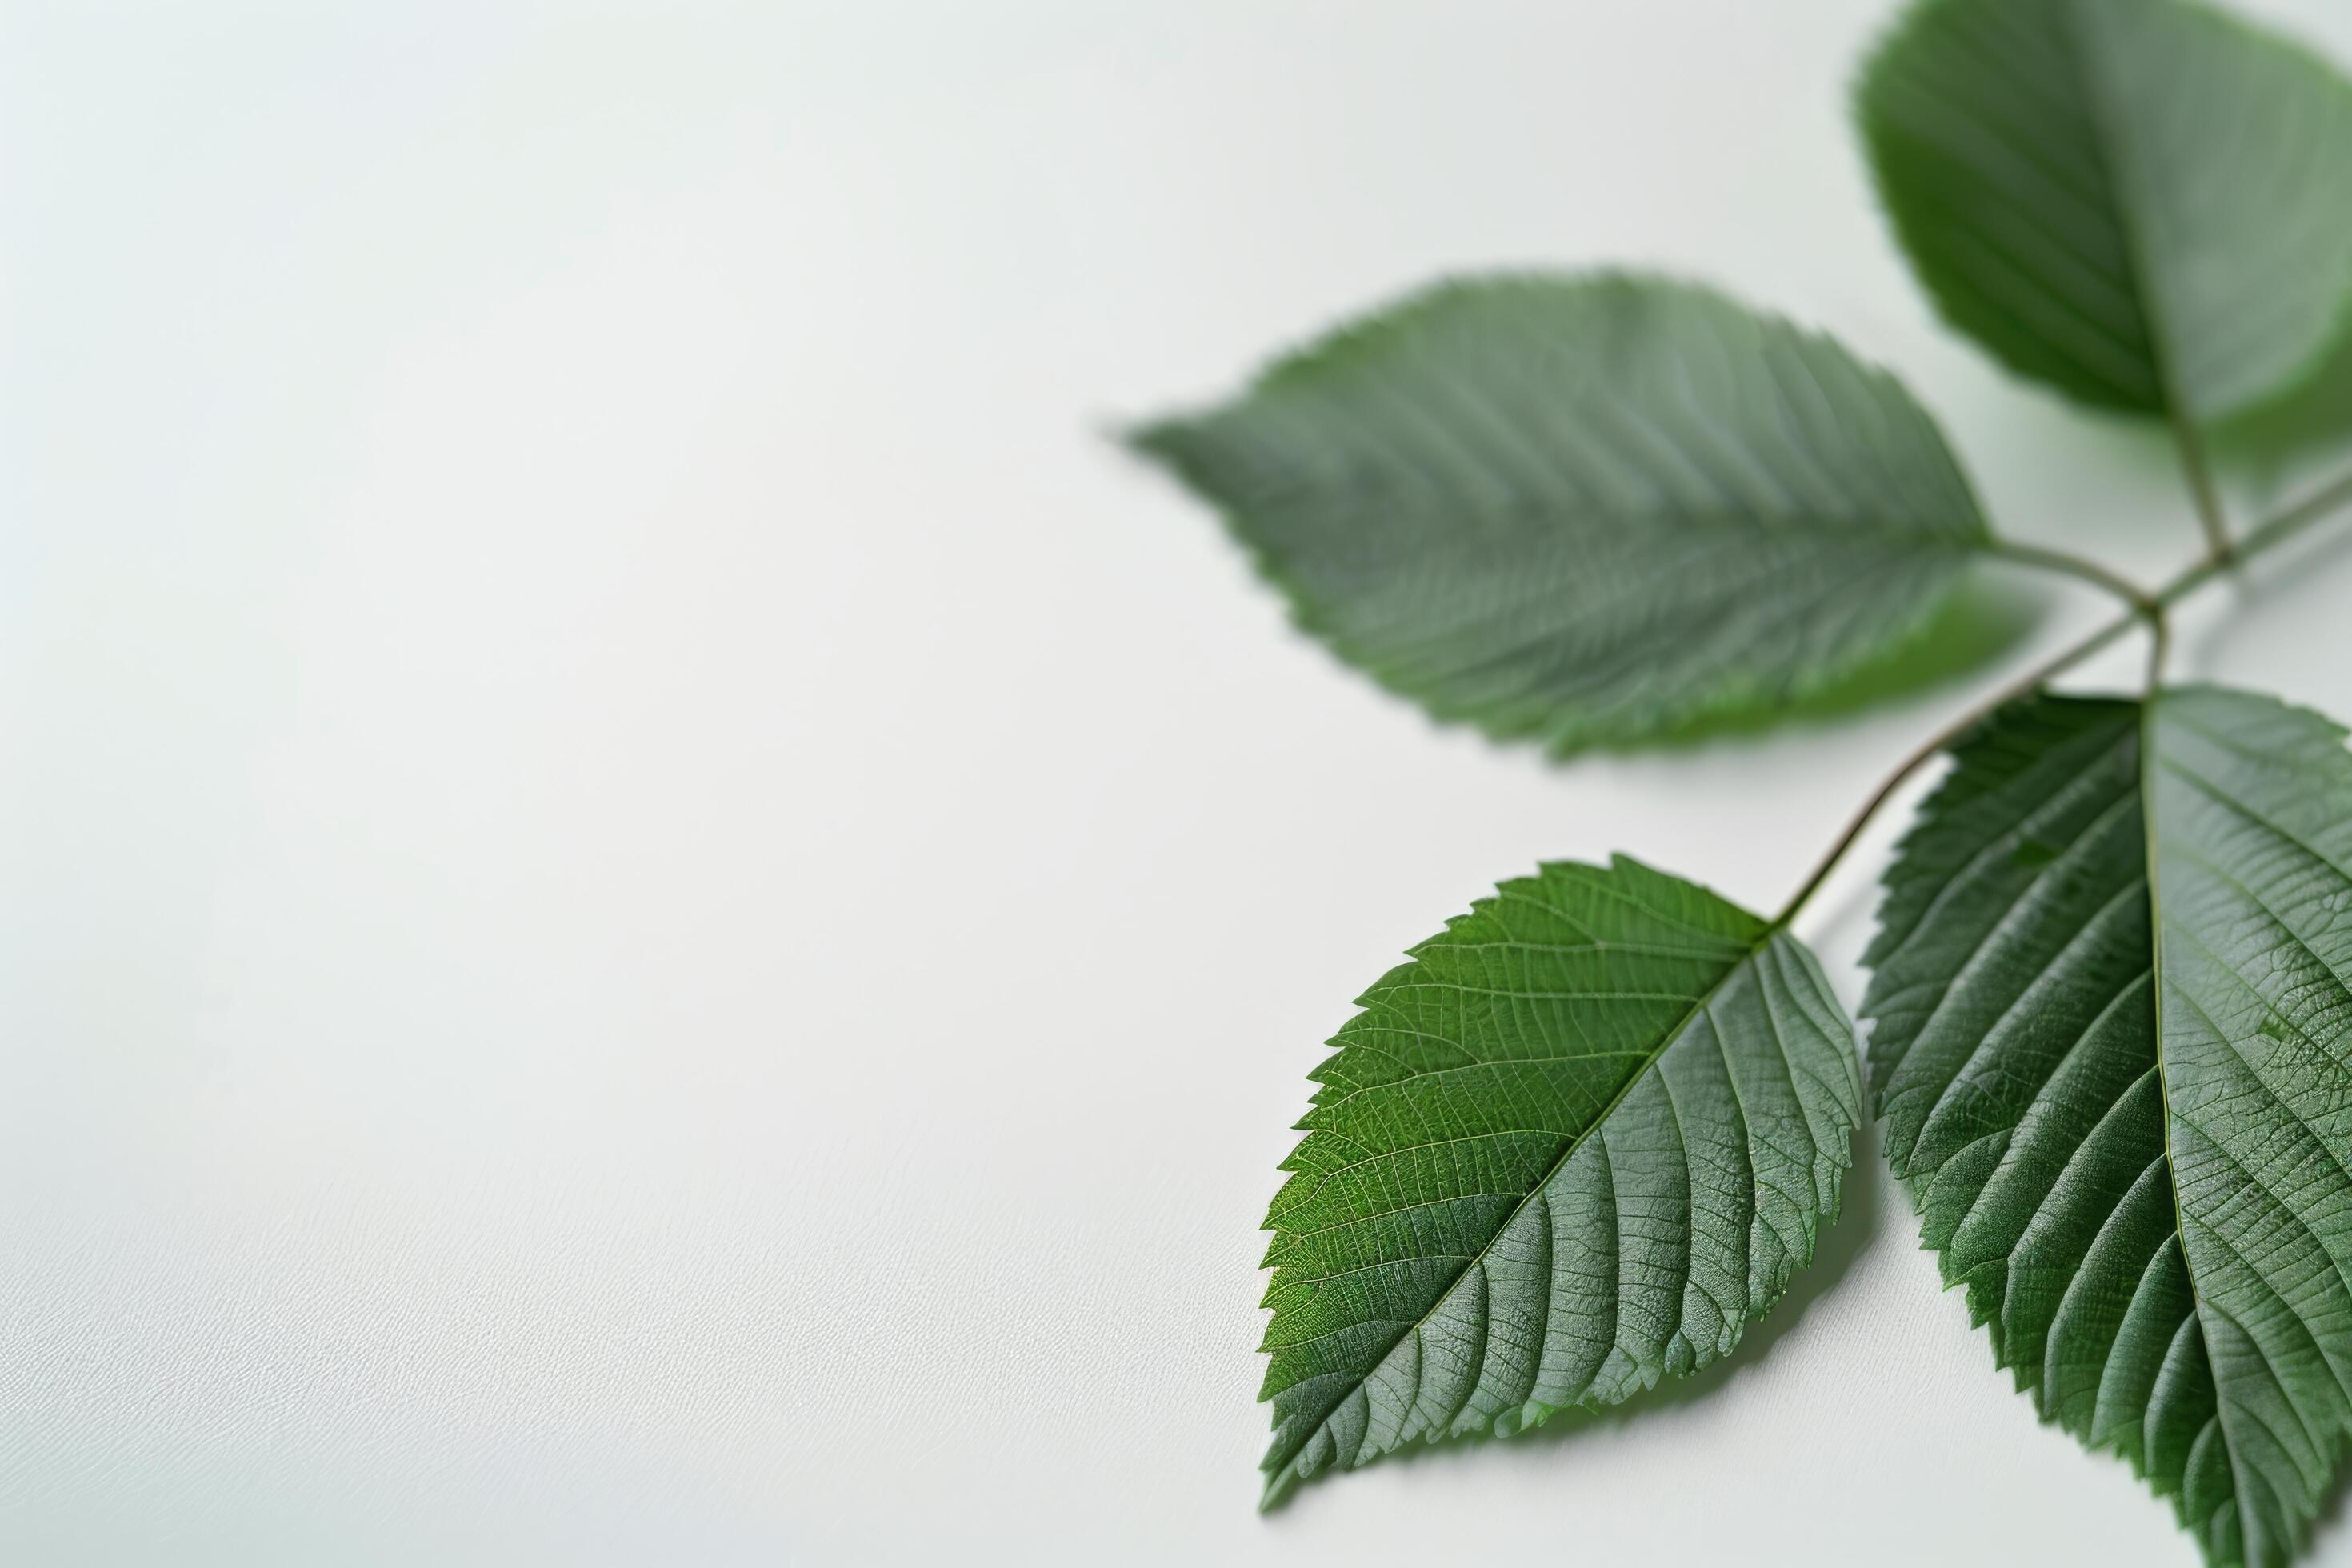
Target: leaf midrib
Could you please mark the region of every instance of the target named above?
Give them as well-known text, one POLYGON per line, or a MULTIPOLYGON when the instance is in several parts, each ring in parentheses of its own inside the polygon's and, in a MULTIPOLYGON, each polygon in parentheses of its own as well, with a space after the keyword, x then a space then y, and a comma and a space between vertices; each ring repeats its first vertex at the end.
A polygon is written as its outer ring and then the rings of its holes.
POLYGON ((2075 76, 2083 85, 2093 154, 2109 192, 2123 247, 2123 260, 2134 307, 2140 319, 2165 416, 2183 441, 2189 440, 2189 422, 2175 374, 2173 345, 2151 286, 2157 271, 2146 251, 2134 187, 2123 178, 2123 161, 2116 153, 2105 85, 2099 74, 2095 52, 2085 47, 2082 36, 2081 0, 2059 0, 2059 27, 2075 76))
POLYGON ((2188 1220, 2181 1204, 2178 1165, 2174 1151, 2174 1113, 2167 1062, 2165 1026, 2164 921, 2160 882, 2158 819, 2152 793, 2157 773, 2154 727, 2163 695, 2151 690, 2140 704, 2137 770, 2142 818, 2151 961, 2151 1019, 2153 1052, 2163 1121, 2163 1146, 2167 1187, 2175 1216, 2175 1233, 2214 1389, 2215 1417, 2231 1468, 2233 1503, 2243 1546, 2255 1540, 2255 1525, 2250 1515, 2250 1496, 2218 1369, 2213 1363, 2213 1337, 2209 1313, 2213 1310, 2200 1285, 2189 1238, 2188 1220))

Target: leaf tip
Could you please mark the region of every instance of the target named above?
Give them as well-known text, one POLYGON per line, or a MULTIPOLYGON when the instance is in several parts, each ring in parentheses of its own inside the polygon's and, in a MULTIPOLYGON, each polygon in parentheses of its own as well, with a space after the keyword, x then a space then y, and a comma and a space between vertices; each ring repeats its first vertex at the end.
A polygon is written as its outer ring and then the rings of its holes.
POLYGON ((1286 1462, 1269 1474, 1263 1487, 1256 1507, 1257 1512, 1262 1515, 1270 1514, 1285 1505, 1296 1490, 1299 1479, 1295 1463, 1286 1462))
POLYGON ((1174 468, 1183 434, 1191 423, 1181 416, 1171 415, 1135 420, 1116 419, 1103 422, 1095 428, 1097 437, 1110 446, 1139 460, 1157 467, 1174 468))

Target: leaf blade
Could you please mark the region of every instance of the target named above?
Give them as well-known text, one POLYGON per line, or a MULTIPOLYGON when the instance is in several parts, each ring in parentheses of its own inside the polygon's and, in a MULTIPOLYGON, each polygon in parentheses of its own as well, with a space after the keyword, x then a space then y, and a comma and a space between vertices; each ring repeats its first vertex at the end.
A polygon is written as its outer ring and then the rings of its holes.
POLYGON ((2246 693, 2192 687, 2143 703, 2040 697, 2005 710, 1965 742, 1889 873, 1864 1015, 1874 1022, 1870 1073, 1890 1160, 1923 1215, 1923 1236, 2043 1418, 2126 1458, 2174 1508, 2213 1564, 2287 1563, 2318 1509, 2352 1416, 2352 1165, 2345 1160, 2352 1076, 2340 1055, 2352 1026, 2352 757, 2331 722, 2246 693))
POLYGON ((1342 330, 1276 363, 1233 405, 1145 426, 1131 441, 1216 509, 1306 629, 1391 690, 1499 738, 1537 738, 1559 751, 1635 743, 1710 717, 1776 710, 1871 664, 1916 633, 1990 537, 1972 493, 1932 422, 1895 382, 1822 339, 1691 286, 1607 274, 1578 279, 1517 277, 1445 284, 1342 330))
POLYGON ((1270 1214, 1268 1369, 1262 1396, 1276 1405, 1265 1504, 1328 1468, 1351 1468, 1406 1445, 1492 1430, 1507 1436, 1570 1404, 1605 1405, 1717 1359, 1780 1294, 1835 1210, 1858 1100, 1848 1023, 1809 954, 1790 937, 1700 889, 1621 858, 1608 868, 1558 864, 1499 889, 1369 990, 1317 1077, 1323 1084, 1270 1214))
POLYGON ((2186 0, 1924 0, 1911 8, 1873 54, 1857 82, 1856 111, 1873 173, 1898 240, 1942 315, 2013 371, 2092 405, 2207 424, 2273 401, 2309 379, 2352 323, 2352 196, 2339 173, 2352 159, 2352 84, 2293 43, 2186 0))

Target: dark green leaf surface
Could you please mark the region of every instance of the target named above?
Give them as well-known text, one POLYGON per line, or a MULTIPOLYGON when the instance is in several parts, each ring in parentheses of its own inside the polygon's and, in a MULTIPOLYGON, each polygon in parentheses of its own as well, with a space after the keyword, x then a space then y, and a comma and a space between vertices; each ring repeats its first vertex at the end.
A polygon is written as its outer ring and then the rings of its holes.
POLYGON ((1504 886, 1373 985, 1314 1078, 1322 1084, 1270 1214, 1268 1369, 1263 1394, 1276 1407, 1265 1500, 1328 1468, 1352 1468, 1409 1443, 1489 1430, 1507 1436, 1570 1405, 1605 1405, 1725 1355, 1812 1254, 1818 1226, 1834 1218, 1858 1103, 1851 1025, 1801 944, 1705 889, 1620 858, 1608 869, 1562 863, 1504 886))
POLYGON ((1858 112, 1882 195, 1899 237, 1943 314, 2013 369, 2093 405, 2208 422, 2290 389, 2322 362, 2352 300, 2352 87, 2309 53, 2229 17, 2178 0, 1927 0, 1913 8, 1869 63, 1860 84, 1858 112))
POLYGON ((2287 1563, 2326 1493, 2352 1405, 2352 773, 2337 726, 2266 698, 2203 688, 2168 691, 2151 703, 2041 697, 2004 710, 1966 742, 1888 875, 1864 1013, 1874 1020, 1870 1073, 1888 1156, 1924 1215, 1925 1237, 2042 1412, 2091 1447, 2122 1452, 2177 1509, 2213 1564, 2287 1563))
POLYGON ((1577 279, 1519 278, 1443 286, 1343 331, 1275 367, 1235 404, 1142 430, 1134 440, 1220 510, 1309 630, 1392 689, 1497 736, 1538 736, 1560 750, 1644 740, 1709 716, 1773 710, 1884 656, 1919 626, 1988 536, 1976 502, 1933 423, 1895 382, 1822 338, 1687 285, 1607 275, 1577 279))

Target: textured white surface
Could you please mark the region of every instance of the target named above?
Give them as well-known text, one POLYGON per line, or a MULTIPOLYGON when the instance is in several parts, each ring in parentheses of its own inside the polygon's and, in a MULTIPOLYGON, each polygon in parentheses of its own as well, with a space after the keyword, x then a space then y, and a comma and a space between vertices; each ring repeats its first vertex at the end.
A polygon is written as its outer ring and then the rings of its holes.
MULTIPOLYGON (((1797 1300, 1696 1390, 1507 1445, 1435 1453, 1318 1487, 1271 1521, 1254 1517, 1259 1219, 1323 1039, 1394 954, 1503 875, 1622 847, 1766 908, 1781 899, 1873 780, 1966 693, 1763 739, 1564 770, 1429 727, 1301 643, 1206 519, 1098 443, 1104 421, 1220 391, 1281 341, 1444 268, 1605 259, 1670 266, 1788 310, 1897 369, 1942 416, 2004 527, 2163 574, 2193 540, 2161 448, 2011 384, 1932 322, 1878 226, 1843 119, 1843 88, 1880 0, 1320 4, 284 5, 16 5, 0 23, 6 347, 0 363, 0 1560, 24 1564, 1477 1560, 2181 1563, 2191 1553, 2124 1468, 2036 1425, 1935 1274, 1874 1158, 1797 1300)), ((2352 550, 2319 548, 2224 637, 2191 627, 2186 663, 2352 716, 2352 550)), ((1850 1003, 1881 834, 1805 923, 1850 1003)), ((2333 0, 2260 5, 2352 61, 2352 10, 2333 0)), ((2054 597, 2042 647, 2104 610, 2054 597)), ((2316 1560, 2352 1564, 2340 1521, 2316 1560)))

